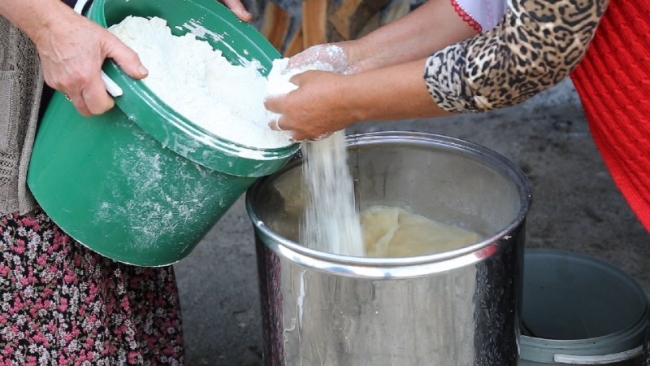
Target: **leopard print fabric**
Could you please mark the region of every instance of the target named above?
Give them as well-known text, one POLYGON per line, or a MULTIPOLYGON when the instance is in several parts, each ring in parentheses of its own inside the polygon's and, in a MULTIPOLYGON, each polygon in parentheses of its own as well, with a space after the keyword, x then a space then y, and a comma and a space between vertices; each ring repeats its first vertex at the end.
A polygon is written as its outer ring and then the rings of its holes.
POLYGON ((452 112, 480 112, 515 105, 558 83, 570 74, 583 57, 607 6, 609 0, 569 0, 557 1, 535 0, 508 0, 508 9, 502 21, 494 28, 480 35, 445 48, 432 55, 427 61, 424 76, 429 92, 440 108, 452 112))

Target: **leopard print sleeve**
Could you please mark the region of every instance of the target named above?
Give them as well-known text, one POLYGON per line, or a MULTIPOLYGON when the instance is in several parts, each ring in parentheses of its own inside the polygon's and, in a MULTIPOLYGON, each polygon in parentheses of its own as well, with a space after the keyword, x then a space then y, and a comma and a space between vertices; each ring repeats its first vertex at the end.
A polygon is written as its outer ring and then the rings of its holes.
POLYGON ((583 57, 607 6, 608 0, 570 0, 552 1, 530 0, 508 0, 508 9, 502 21, 494 28, 473 38, 447 47, 434 54, 427 60, 424 76, 429 92, 440 108, 452 112, 481 112, 517 104, 558 83, 572 71, 583 57))

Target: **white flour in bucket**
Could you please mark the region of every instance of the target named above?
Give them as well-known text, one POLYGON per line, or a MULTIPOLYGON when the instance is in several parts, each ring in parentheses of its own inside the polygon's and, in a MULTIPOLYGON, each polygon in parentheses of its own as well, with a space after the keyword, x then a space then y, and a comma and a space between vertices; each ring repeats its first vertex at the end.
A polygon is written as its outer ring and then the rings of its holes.
POLYGON ((195 124, 226 140, 254 148, 277 148, 291 144, 289 133, 273 131, 268 127, 269 113, 263 105, 266 91, 267 80, 259 71, 260 64, 256 60, 242 66, 234 66, 225 58, 219 50, 213 50, 208 42, 197 39, 195 35, 173 36, 165 20, 155 17, 150 19, 129 16, 122 22, 109 28, 119 39, 136 52, 150 74, 142 81, 159 98, 176 111, 195 124))

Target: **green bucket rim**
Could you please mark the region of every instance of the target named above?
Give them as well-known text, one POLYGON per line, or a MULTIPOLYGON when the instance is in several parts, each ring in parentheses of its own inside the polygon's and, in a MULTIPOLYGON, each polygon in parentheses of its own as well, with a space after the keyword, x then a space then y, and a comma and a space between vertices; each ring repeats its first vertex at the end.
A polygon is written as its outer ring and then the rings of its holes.
MULTIPOLYGON (((297 143, 277 148, 257 148, 244 145, 224 139, 190 121, 161 100, 140 80, 130 78, 113 60, 107 59, 103 66, 104 72, 123 89, 123 95, 115 98, 115 103, 130 120, 134 122, 146 132, 165 146, 182 156, 196 163, 211 169, 238 176, 251 177, 259 177, 274 173, 280 166, 275 162, 281 162, 296 153, 299 148, 297 143), (158 118, 138 118, 149 113, 153 110, 158 118)), ((179 4, 191 4, 199 8, 207 15, 221 19, 229 29, 219 41, 224 43, 229 49, 233 48, 224 42, 235 35, 248 42, 247 47, 254 48, 267 57, 269 62, 280 56, 279 52, 251 25, 238 19, 229 9, 216 1, 200 3, 193 0, 182 0, 179 4)), ((85 15, 104 28, 108 28, 105 13, 105 0, 94 0, 85 15)), ((246 58, 248 53, 244 53, 240 58, 246 58)))

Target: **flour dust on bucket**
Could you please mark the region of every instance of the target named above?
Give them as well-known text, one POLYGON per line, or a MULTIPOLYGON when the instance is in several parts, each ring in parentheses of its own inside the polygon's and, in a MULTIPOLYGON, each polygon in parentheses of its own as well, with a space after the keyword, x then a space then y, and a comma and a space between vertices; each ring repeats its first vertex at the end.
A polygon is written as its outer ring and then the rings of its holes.
MULTIPOLYGON (((102 115, 84 118, 61 93, 55 93, 39 126, 28 174, 28 185, 41 207, 69 235, 92 250, 117 261, 142 266, 159 266, 171 264, 185 258, 228 209, 258 177, 273 173, 282 167, 299 148, 296 144, 278 148, 256 148, 235 143, 222 138, 189 120, 171 108, 140 81, 130 78, 112 61, 107 61, 102 69, 124 92, 115 99, 116 107, 102 115)), ((106 28, 119 23, 128 16, 157 17, 165 20, 175 36, 193 32, 223 54, 233 65, 256 59, 268 73, 272 60, 280 55, 267 40, 251 26, 237 19, 231 11, 216 1, 185 0, 172 2, 153 0, 94 0, 86 16, 106 28)))
POLYGON ((640 366, 650 307, 647 295, 634 279, 623 271, 601 260, 566 251, 537 249, 526 251, 524 269, 523 308, 520 366, 561 365, 597 365, 640 366))
POLYGON ((530 206, 531 197, 529 183, 515 164, 490 150, 472 143, 439 135, 405 132, 378 132, 347 137, 348 163, 355 184, 356 200, 360 211, 376 205, 401 208, 439 222, 457 225, 480 234, 483 239, 465 246, 428 255, 394 258, 378 258, 346 256, 318 251, 299 244, 299 227, 305 213, 301 161, 296 159, 278 172, 255 183, 247 192, 247 210, 255 228, 264 340, 264 365, 336 365, 375 366, 394 365, 515 366, 517 359, 525 217, 530 206))

